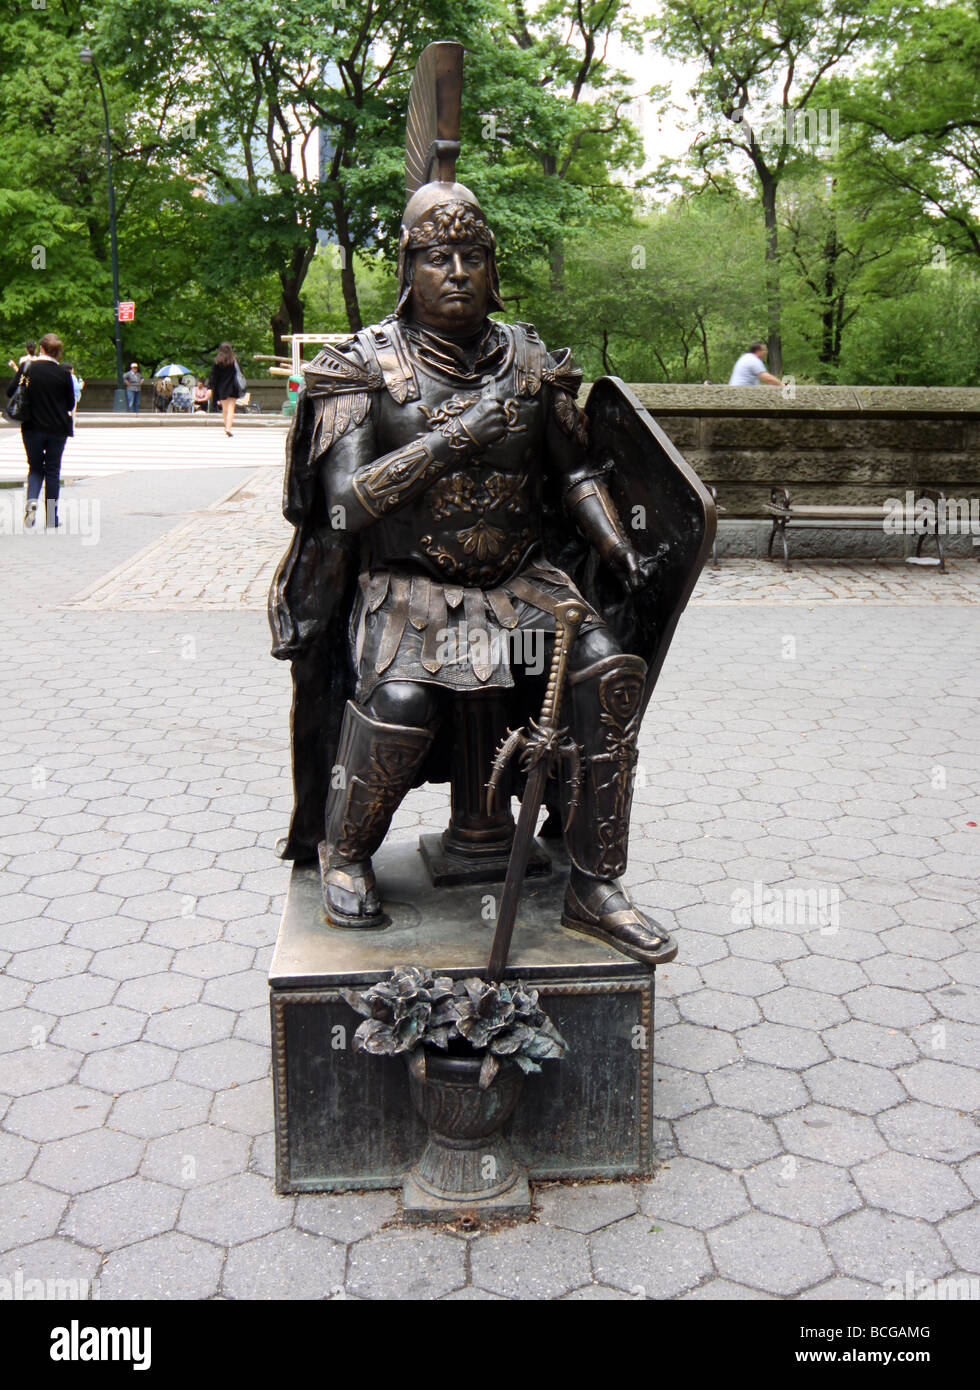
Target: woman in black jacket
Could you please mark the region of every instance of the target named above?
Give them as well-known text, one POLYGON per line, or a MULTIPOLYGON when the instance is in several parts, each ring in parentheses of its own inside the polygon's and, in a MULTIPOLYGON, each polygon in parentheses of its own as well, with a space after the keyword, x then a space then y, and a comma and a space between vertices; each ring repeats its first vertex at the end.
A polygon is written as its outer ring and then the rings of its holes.
POLYGON ((239 367, 231 343, 223 342, 219 347, 209 378, 209 384, 212 394, 212 400, 219 403, 222 411, 226 436, 231 436, 237 398, 242 394, 239 367))
POLYGON ((7 397, 12 396, 18 385, 24 382, 25 411, 21 418, 21 431, 28 462, 27 499, 25 511, 25 527, 33 527, 43 483, 46 506, 46 526, 58 527, 58 503, 62 457, 67 438, 73 435, 74 388, 70 372, 59 363, 64 345, 55 334, 47 334, 40 340, 38 356, 21 365, 13 381, 7 389, 7 397))

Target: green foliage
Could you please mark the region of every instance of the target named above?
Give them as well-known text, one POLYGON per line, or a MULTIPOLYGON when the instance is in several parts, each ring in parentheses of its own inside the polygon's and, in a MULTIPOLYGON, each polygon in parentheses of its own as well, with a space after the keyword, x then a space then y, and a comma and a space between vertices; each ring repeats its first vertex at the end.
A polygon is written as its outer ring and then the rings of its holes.
POLYGON ((840 367, 840 380, 855 384, 980 386, 980 282, 974 273, 952 268, 923 270, 914 289, 899 297, 879 300, 867 306, 853 332, 848 335, 840 367))

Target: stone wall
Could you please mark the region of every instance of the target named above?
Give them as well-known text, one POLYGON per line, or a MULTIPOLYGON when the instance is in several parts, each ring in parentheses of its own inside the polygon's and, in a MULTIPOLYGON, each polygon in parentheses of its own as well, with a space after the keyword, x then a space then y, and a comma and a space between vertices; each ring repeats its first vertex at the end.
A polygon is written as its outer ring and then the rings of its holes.
POLYGON ((980 495, 980 388, 796 387, 793 400, 785 400, 779 388, 634 384, 633 391, 705 482, 715 485, 727 517, 759 516, 774 484, 787 486, 796 501, 829 504, 877 503, 921 485, 940 488, 953 497, 980 495))

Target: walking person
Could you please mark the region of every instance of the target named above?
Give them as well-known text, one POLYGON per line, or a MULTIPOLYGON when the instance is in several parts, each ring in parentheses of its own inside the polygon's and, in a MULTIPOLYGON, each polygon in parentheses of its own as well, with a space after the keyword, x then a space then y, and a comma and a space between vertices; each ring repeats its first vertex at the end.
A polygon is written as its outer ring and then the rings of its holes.
POLYGON ((25 365, 35 357, 37 350, 36 342, 33 340, 27 340, 25 347, 25 352, 16 363, 13 359, 9 359, 8 364, 13 371, 17 372, 25 365))
POLYGON ((123 378, 126 390, 127 410, 131 413, 140 413, 141 387, 145 380, 139 371, 137 362, 133 362, 123 378))
POLYGON ((220 403, 226 436, 231 437, 237 399, 244 394, 245 380, 230 343, 224 341, 219 347, 210 375, 208 383, 212 393, 212 400, 220 403))
POLYGON ((38 355, 18 369, 17 375, 6 390, 9 398, 23 381, 26 408, 21 420, 21 432, 28 463, 27 497, 25 511, 25 526, 31 529, 35 524, 38 502, 43 485, 45 497, 47 528, 58 527, 58 503, 62 457, 67 438, 73 436, 73 413, 76 401, 72 374, 60 363, 64 345, 54 333, 41 337, 38 355))
POLYGON ((765 370, 765 360, 767 353, 767 344, 761 340, 756 340, 749 344, 748 350, 739 357, 735 364, 728 385, 756 385, 762 383, 781 386, 782 380, 765 370))

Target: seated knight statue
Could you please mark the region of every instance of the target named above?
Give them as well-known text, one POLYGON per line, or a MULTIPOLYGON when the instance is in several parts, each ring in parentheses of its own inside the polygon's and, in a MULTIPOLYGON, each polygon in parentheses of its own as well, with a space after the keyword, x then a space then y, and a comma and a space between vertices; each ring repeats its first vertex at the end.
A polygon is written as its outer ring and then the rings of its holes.
POLYGON ((581 753, 580 786, 559 778, 556 799, 570 866, 561 922, 649 965, 671 959, 677 950, 672 938, 632 902, 623 884, 647 663, 617 639, 601 611, 587 601, 560 562, 570 536, 628 602, 639 602, 655 564, 633 546, 604 479, 609 465, 589 454, 586 417, 575 403, 581 377, 567 349, 549 353, 532 326, 489 318, 502 309, 493 233, 475 195, 451 177, 422 183, 408 200, 400 233, 396 305, 393 315, 324 350, 308 365, 288 443, 284 511, 296 530, 269 595, 275 654, 294 662, 293 759, 296 806, 284 856, 319 862, 326 920, 338 929, 379 928, 386 921, 371 863, 404 796, 425 780, 445 779, 452 756, 449 703, 493 690, 521 694, 516 724, 535 714, 534 684, 517 668, 515 634, 540 631, 553 643, 556 604, 578 599, 585 614, 570 655, 561 720, 581 753))

